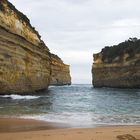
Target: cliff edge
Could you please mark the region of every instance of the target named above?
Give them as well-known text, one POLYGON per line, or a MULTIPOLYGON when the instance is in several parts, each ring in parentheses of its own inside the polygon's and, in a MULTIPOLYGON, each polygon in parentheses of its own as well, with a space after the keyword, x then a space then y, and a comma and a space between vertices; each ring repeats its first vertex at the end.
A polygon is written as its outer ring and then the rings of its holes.
POLYGON ((46 90, 50 83, 51 65, 51 53, 50 53, 48 48, 42 40, 39 34, 35 29, 36 28, 32 27, 28 18, 14 7, 11 3, 6 0, 1 0, 0 3, 0 94, 23 93, 29 93, 44 89, 46 90))
POLYGON ((71 83, 70 68, 70 66, 63 63, 63 62, 57 55, 53 54, 51 54, 51 76, 50 85, 55 85, 59 86, 66 85, 70 85, 71 83))
POLYGON ((107 87, 126 88, 140 88, 140 40, 139 40, 136 38, 130 38, 130 39, 117 45, 116 45, 109 47, 108 46, 103 49, 102 50, 101 52, 93 55, 94 61, 92 68, 92 72, 93 82, 94 87, 107 87))

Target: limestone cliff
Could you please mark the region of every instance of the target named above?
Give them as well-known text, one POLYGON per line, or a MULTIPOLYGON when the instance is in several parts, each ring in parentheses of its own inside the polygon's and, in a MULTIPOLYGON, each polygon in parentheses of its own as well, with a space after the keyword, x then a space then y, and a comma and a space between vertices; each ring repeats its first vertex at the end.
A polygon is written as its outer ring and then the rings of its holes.
POLYGON ((50 77, 50 55, 49 50, 40 38, 40 36, 36 30, 32 27, 28 18, 20 12, 10 3, 6 0, 1 0, 0 3, 0 94, 11 93, 17 93, 32 92, 43 89, 47 88, 49 83, 50 77))
POLYGON ((130 38, 129 40, 121 43, 117 45, 109 47, 105 47, 100 53, 96 54, 93 55, 94 59, 93 68, 92 66, 93 83, 94 87, 110 87, 129 88, 140 88, 140 40, 139 40, 136 38, 130 38))
POLYGON ((64 64, 63 62, 57 55, 51 54, 51 76, 50 85, 59 85, 57 86, 64 85, 69 85, 71 84, 71 80, 70 71, 69 65, 64 64))
POLYGON ((32 27, 28 18, 14 7, 11 3, 6 0, 1 0, 0 3, 0 94, 23 93, 29 93, 47 88, 50 83, 54 85, 61 85, 70 84, 71 82, 70 74, 69 70, 69 66, 64 64, 62 60, 58 56, 50 54, 49 50, 42 40, 38 32, 32 27))

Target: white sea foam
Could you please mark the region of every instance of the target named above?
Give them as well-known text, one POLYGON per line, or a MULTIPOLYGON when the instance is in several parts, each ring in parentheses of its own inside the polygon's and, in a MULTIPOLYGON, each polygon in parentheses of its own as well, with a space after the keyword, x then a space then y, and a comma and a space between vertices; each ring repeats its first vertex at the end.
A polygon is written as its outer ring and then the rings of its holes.
POLYGON ((79 115, 74 113, 75 114, 66 112, 61 114, 59 113, 57 113, 53 114, 55 113, 45 114, 37 115, 27 116, 23 116, 20 118, 29 119, 39 120, 43 121, 55 123, 64 123, 69 125, 70 126, 75 127, 84 126, 82 127, 87 126, 91 126, 93 122, 92 121, 90 118, 90 116, 88 116, 88 113, 86 117, 85 115, 83 116, 79 115))
POLYGON ((64 123, 68 124, 74 127, 93 127, 99 125, 136 125, 140 124, 140 118, 139 116, 135 116, 119 115, 103 115, 88 113, 72 113, 66 112, 64 113, 53 113, 38 115, 26 116, 22 116, 22 118, 30 119, 41 120, 49 122, 64 123))
POLYGON ((14 100, 21 100, 26 99, 27 100, 36 99, 40 97, 41 96, 36 96, 24 95, 26 96, 13 94, 11 95, 4 95, 0 96, 0 97, 5 98, 10 98, 14 100))

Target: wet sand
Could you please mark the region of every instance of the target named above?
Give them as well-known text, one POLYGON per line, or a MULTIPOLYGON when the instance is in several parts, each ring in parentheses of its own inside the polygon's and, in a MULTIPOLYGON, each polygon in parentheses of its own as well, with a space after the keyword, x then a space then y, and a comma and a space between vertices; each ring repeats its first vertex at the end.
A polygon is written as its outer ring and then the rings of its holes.
POLYGON ((0 133, 14 132, 18 132, 33 131, 47 130, 67 128, 70 127, 64 124, 54 123, 50 123, 42 121, 40 121, 29 119, 25 119, 9 118, 0 118, 0 133))
POLYGON ((20 119, 0 119, 0 140, 140 140, 140 126, 115 126, 107 127, 87 128, 79 128, 75 129, 69 128, 64 128, 64 126, 53 123, 48 123, 41 121, 28 120, 20 119), (56 128, 55 126, 56 124, 56 128))

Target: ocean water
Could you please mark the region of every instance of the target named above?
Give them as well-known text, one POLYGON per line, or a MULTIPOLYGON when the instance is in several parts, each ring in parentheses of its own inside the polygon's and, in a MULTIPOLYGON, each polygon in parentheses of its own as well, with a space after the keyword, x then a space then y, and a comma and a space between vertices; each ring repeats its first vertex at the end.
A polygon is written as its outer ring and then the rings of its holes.
POLYGON ((42 120, 50 122, 62 123, 67 124, 72 127, 91 127, 107 125, 140 125, 140 89, 124 89, 102 88, 93 88, 92 85, 73 85, 69 86, 65 86, 59 87, 51 86, 48 91, 41 92, 35 95, 27 95, 23 96, 19 95, 0 95, 0 117, 9 117, 30 118, 38 120, 42 120))

